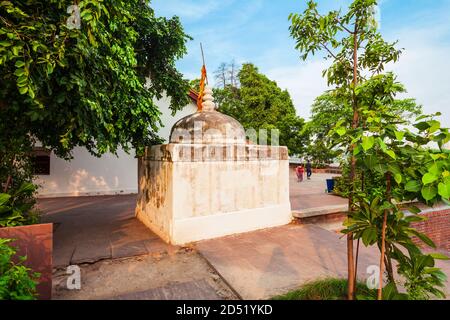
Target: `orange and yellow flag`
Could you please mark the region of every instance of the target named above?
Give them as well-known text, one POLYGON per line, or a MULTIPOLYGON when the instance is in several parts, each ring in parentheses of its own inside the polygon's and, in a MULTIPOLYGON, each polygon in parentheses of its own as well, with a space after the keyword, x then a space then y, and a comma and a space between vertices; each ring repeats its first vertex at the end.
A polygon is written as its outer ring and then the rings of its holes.
POLYGON ((203 95, 205 86, 207 78, 206 69, 205 65, 203 64, 201 71, 201 75, 199 92, 197 102, 198 111, 202 111, 203 95))

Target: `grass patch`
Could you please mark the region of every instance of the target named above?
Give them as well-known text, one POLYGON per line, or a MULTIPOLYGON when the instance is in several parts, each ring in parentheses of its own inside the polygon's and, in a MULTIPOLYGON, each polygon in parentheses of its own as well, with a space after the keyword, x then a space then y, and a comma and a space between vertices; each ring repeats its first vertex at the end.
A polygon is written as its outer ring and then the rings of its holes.
MULTIPOLYGON (((329 278, 317 280, 307 283, 298 289, 290 292, 286 294, 274 297, 273 300, 347 300, 347 280, 345 279, 329 278)), ((357 286, 357 290, 358 294, 367 295, 369 294, 369 290, 364 283, 358 281, 357 286)))

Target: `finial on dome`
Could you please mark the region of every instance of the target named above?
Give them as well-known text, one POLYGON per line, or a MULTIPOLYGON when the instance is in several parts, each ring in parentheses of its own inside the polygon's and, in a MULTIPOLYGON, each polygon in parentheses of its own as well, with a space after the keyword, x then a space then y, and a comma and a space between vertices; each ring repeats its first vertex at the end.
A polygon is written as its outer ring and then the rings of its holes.
POLYGON ((215 110, 215 106, 214 99, 212 95, 213 92, 211 88, 207 85, 206 84, 203 94, 202 111, 213 111, 215 110))

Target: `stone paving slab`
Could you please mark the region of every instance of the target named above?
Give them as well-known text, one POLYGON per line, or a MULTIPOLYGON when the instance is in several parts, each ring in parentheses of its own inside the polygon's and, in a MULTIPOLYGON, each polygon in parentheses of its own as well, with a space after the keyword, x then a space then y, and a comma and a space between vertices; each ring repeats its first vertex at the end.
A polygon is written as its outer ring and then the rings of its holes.
POLYGON ((179 248, 167 244, 134 217, 134 212, 136 201, 136 195, 119 195, 115 196, 70 197, 62 198, 43 198, 38 200, 38 207, 43 213, 42 221, 57 224, 54 233, 53 266, 57 268, 64 267, 72 264, 91 263, 105 259, 130 257, 148 254, 159 254, 177 250, 179 248))
POLYGON ((297 211, 292 211, 292 215, 297 218, 307 218, 326 215, 348 211, 348 204, 343 204, 339 205, 333 205, 316 208, 301 209, 297 211))
POLYGON ((56 270, 53 275, 53 300, 97 300, 101 299, 136 300, 158 299, 167 300, 182 299, 197 300, 223 299, 227 300, 238 298, 201 256, 193 250, 185 249, 174 253, 165 254, 158 257, 149 255, 128 258, 103 260, 92 264, 86 264, 80 265, 81 286, 79 290, 68 290, 67 285, 68 275, 65 270, 56 270))
POLYGON ((201 280, 170 284, 165 286, 144 291, 125 294, 111 298, 114 300, 220 300, 221 298, 213 287, 205 280, 201 278, 201 280))
MULTIPOLYGON (((345 278, 347 274, 346 240, 341 234, 323 229, 315 225, 290 225, 198 242, 195 247, 206 259, 210 264, 243 299, 266 299, 282 294, 299 287, 306 282, 320 278, 329 277, 345 278)), ((363 281, 369 276, 366 272, 368 266, 379 264, 379 250, 374 247, 366 248, 361 244, 359 256, 358 273, 358 278, 363 281)), ((450 277, 450 261, 438 260, 437 265, 450 277)), ((447 282, 445 290, 450 295, 450 282, 447 282)), ((437 250, 442 253, 449 255, 447 251, 437 250)), ((426 250, 426 252, 435 252, 435 250, 426 250)))
MULTIPOLYGON (((199 242, 196 247, 212 266, 243 299, 266 299, 299 287, 304 282, 323 277, 345 277, 347 273, 346 248, 346 242, 337 234, 312 225, 301 226, 295 225, 286 226, 199 242)), ((378 251, 374 248, 361 248, 358 277, 364 279, 367 266, 378 263, 379 257, 378 251)))
MULTIPOLYGON (((302 182, 298 182, 294 170, 290 170, 290 195, 291 207, 293 212, 304 212, 308 216, 314 215, 314 213, 322 209, 326 209, 326 207, 331 207, 336 206, 340 210, 345 209, 348 203, 347 199, 326 193, 326 180, 336 176, 333 174, 313 174, 310 181, 305 178, 302 182)), ((337 212, 335 211, 331 213, 337 212)))
MULTIPOLYGON (((134 213, 136 202, 136 195, 115 195, 111 196, 44 198, 38 200, 38 207, 44 213, 42 221, 57 224, 54 233, 54 248, 53 263, 54 267, 63 267, 71 264, 97 261, 103 259, 129 257, 145 254, 155 254, 175 249, 166 244, 134 217, 134 213)), ((327 174, 314 174, 311 180, 306 180, 301 183, 297 183, 293 170, 290 176, 290 188, 292 209, 306 210, 315 206, 338 206, 346 203, 345 199, 325 194, 324 192, 325 179, 334 176, 327 174)))

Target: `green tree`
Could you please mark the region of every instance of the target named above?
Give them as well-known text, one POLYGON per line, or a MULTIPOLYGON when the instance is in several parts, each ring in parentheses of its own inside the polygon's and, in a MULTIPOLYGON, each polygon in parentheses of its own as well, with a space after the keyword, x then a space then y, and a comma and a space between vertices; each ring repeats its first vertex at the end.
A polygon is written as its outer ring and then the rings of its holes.
MULTIPOLYGON (((420 165, 410 173, 408 167, 414 161, 432 158, 425 147, 432 140, 441 146, 448 138, 448 130, 442 128, 432 120, 421 125, 419 134, 403 131, 400 125, 407 125, 400 116, 403 110, 413 111, 418 109, 413 100, 396 100, 395 96, 404 90, 403 86, 397 82, 392 74, 382 74, 387 63, 396 62, 401 52, 395 48, 395 44, 384 41, 378 30, 374 16, 374 9, 377 4, 377 0, 355 0, 350 4, 348 12, 335 11, 323 15, 318 11, 316 2, 309 0, 307 9, 301 14, 291 14, 291 35, 296 41, 296 48, 302 52, 302 58, 307 59, 309 55, 324 51, 326 58, 332 61, 331 65, 324 73, 329 85, 335 87, 332 98, 342 109, 343 118, 337 122, 333 131, 334 137, 334 145, 340 144, 348 160, 349 206, 347 237, 348 267, 348 298, 353 300, 356 279, 353 240, 358 238, 368 245, 378 243, 381 253, 380 267, 382 271, 386 260, 395 259, 401 263, 400 251, 388 252, 390 242, 408 246, 410 258, 421 251, 409 240, 413 232, 393 202, 393 198, 407 189, 405 184, 403 191, 393 190, 393 178, 397 184, 421 177, 420 165), (378 173, 381 179, 371 179, 378 182, 377 189, 365 190, 365 172, 375 178, 378 173), (425 154, 413 156, 408 143, 416 143, 416 152, 425 152, 425 154), (365 227, 358 229, 356 221, 363 220, 365 227), (404 155, 402 166, 398 162, 398 153, 404 155), (406 135, 409 142, 402 141, 406 135), (402 233, 400 226, 406 227, 402 233), (432 127, 434 131, 426 131, 432 127)), ((426 183, 415 185, 410 197, 416 197, 427 202, 445 199, 438 191, 437 183, 441 184, 440 191, 446 191, 445 168, 441 176, 426 181, 434 185, 428 187, 426 183)), ((440 151, 442 162, 448 161, 448 157, 440 151)), ((382 298, 381 286, 378 292, 378 299, 382 298)), ((432 169, 436 175, 442 171, 432 169)), ((431 244, 426 238, 420 235, 425 241, 431 244)), ((385 264, 390 268, 388 260, 385 264)))
POLYGON ((190 80, 189 83, 190 89, 195 90, 193 91, 199 92, 200 90, 200 79, 192 79, 194 80, 190 80))
POLYGON ((165 92, 171 97, 171 108, 176 111, 187 103, 188 83, 175 68, 175 61, 186 52, 185 44, 188 39, 177 17, 169 18, 157 17, 147 2, 139 0, 125 1, 79 0, 71 15, 67 11, 74 1, 64 0, 29 0, 27 1, 0 1, 0 76, 2 80, 0 90, 0 143, 0 156, 3 168, 11 158, 4 159, 4 154, 14 146, 18 151, 29 149, 36 138, 60 157, 70 158, 70 153, 74 146, 84 146, 93 154, 98 156, 106 152, 115 152, 120 147, 128 151, 132 146, 140 153, 144 147, 159 140, 156 133, 160 113, 153 101, 165 92), (67 23, 77 18, 78 11, 81 19, 79 25, 67 23))
POLYGON ((291 98, 288 92, 279 88, 276 82, 269 79, 258 71, 257 67, 250 63, 247 63, 243 65, 238 74, 238 79, 240 84, 239 88, 228 84, 224 89, 215 89, 214 94, 220 110, 222 112, 235 118, 247 129, 251 128, 256 130, 257 137, 265 139, 270 143, 270 133, 272 129, 279 129, 279 145, 286 145, 289 149, 290 154, 302 154, 307 144, 308 138, 304 131, 304 120, 296 115, 296 111, 291 98), (263 137, 259 135, 259 129, 264 129, 268 130, 269 137, 263 137))
POLYGON ((327 92, 316 98, 311 108, 311 115, 310 120, 307 124, 307 128, 312 140, 307 152, 308 156, 311 157, 316 166, 318 166, 330 163, 338 156, 338 152, 334 148, 332 141, 328 138, 328 134, 338 121, 343 118, 347 118, 351 116, 351 109, 339 104, 339 102, 333 94, 333 92, 327 92))
MULTIPOLYGON (((336 91, 332 90, 327 92, 316 98, 311 108, 311 116, 307 126, 313 140, 311 147, 308 151, 308 155, 314 159, 319 163, 330 163, 340 153, 332 147, 334 147, 328 135, 330 130, 334 128, 335 124, 342 120, 350 123, 353 115, 351 105, 347 104, 341 100, 336 91)), ((415 99, 398 99, 396 98, 391 101, 386 101, 389 105, 389 111, 403 119, 414 119, 414 116, 420 115, 422 111, 422 107, 416 103, 415 99)), ((391 84, 395 82, 395 77, 391 75, 384 80, 391 82, 391 84)), ((369 110, 373 108, 376 101, 372 100, 367 102, 369 103, 369 110)), ((398 90, 395 94, 405 93, 404 88, 397 88, 398 90)))
POLYGON ((34 272, 23 264, 26 262, 26 257, 18 257, 16 247, 8 244, 14 240, 8 239, 0 238, 0 300, 35 300, 37 296, 36 286, 39 282, 40 274, 34 272))

